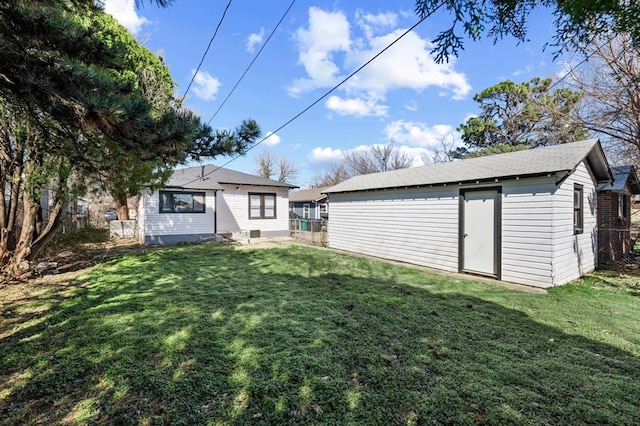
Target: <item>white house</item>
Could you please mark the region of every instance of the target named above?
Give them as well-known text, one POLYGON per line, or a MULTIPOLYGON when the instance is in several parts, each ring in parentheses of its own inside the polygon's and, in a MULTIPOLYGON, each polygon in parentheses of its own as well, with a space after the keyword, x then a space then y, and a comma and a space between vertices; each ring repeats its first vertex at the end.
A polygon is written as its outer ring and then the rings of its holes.
POLYGON ((186 241, 201 241, 221 235, 249 237, 253 238, 285 236, 289 236, 288 205, 288 197, 289 189, 297 187, 289 184, 210 165, 180 169, 175 171, 164 188, 158 191, 145 191, 140 198, 138 206, 138 230, 140 243, 168 244, 186 241))
POLYGON ((326 190, 331 206, 331 217, 328 224, 328 245, 334 248, 451 271, 484 275, 506 281, 540 287, 560 285, 575 279, 594 269, 597 262, 597 232, 596 217, 598 184, 611 182, 612 177, 600 143, 596 139, 561 145, 407 169, 357 176, 326 190))

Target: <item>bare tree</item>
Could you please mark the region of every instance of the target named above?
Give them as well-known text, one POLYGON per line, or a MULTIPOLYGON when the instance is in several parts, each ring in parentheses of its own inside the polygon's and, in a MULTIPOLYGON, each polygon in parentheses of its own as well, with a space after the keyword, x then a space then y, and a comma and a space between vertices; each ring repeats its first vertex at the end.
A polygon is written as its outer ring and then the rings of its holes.
POLYGON ((347 170, 353 175, 359 175, 412 167, 413 162, 413 158, 391 142, 383 145, 378 144, 367 147, 358 148, 344 152, 344 162, 347 170))
POLYGON ((346 167, 352 175, 370 174, 379 171, 376 166, 376 163, 372 155, 370 150, 362 148, 349 150, 344 152, 344 163, 346 167))
POLYGON ((456 142, 453 136, 449 136, 448 140, 446 136, 440 139, 438 145, 431 150, 427 152, 421 152, 421 159, 424 164, 428 164, 446 162, 452 162, 455 158, 456 146, 456 142))
POLYGON ((299 172, 299 170, 295 165, 291 159, 284 157, 280 157, 278 161, 278 181, 291 183, 297 176, 299 172))
POLYGON ((265 149, 255 156, 254 161, 257 165, 257 169, 255 170, 255 174, 262 177, 267 179, 271 179, 276 173, 276 159, 274 158, 274 154, 270 151, 265 149))
POLYGON ((291 159, 283 156, 279 156, 267 149, 262 150, 254 159, 257 165, 256 175, 269 179, 276 179, 281 182, 292 182, 297 177, 299 170, 295 165, 291 159))
POLYGON ((333 186, 346 180, 350 178, 351 176, 348 171, 344 164, 340 164, 336 165, 333 165, 329 170, 320 172, 315 174, 311 179, 310 186, 314 188, 317 188, 329 186, 333 186))
POLYGON ((392 170, 407 168, 411 167, 414 161, 413 157, 390 142, 384 145, 378 144, 366 147, 360 147, 344 152, 344 159, 342 163, 337 165, 333 165, 329 170, 316 173, 311 179, 310 186, 314 187, 333 186, 354 176, 392 170))
POLYGON ((410 156, 407 152, 403 151, 392 142, 384 145, 373 145, 371 148, 371 152, 375 160, 377 161, 380 171, 392 170, 408 168, 412 166, 414 161, 414 158, 410 156))
POLYGON ((628 156, 632 159, 637 159, 640 152, 640 46, 634 44, 628 35, 618 34, 610 37, 595 40, 585 48, 588 60, 583 66, 569 74, 569 85, 583 93, 582 115, 585 127, 603 139, 617 155, 628 156))

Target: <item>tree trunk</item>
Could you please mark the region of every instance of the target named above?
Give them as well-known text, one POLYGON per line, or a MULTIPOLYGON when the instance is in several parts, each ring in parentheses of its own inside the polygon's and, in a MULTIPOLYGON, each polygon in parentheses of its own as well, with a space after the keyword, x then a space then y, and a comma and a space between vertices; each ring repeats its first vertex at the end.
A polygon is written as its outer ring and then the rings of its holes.
POLYGON ((28 257, 31 252, 31 246, 33 239, 35 229, 35 225, 38 206, 34 201, 33 196, 26 191, 23 195, 23 220, 21 232, 13 254, 7 264, 5 269, 9 276, 16 278, 22 276, 28 272, 30 267, 28 257))
POLYGON ((114 195, 114 200, 116 204, 116 212, 119 220, 129 220, 129 213, 127 195, 125 194, 121 194, 117 195, 114 195))
POLYGON ((60 224, 64 205, 66 200, 57 199, 53 207, 50 211, 48 220, 46 225, 37 238, 31 245, 31 250, 26 260, 32 261, 36 258, 42 249, 48 243, 49 243, 54 236, 60 224))
POLYGON ((125 205, 123 206, 119 206, 116 211, 117 212, 118 220, 129 220, 129 210, 127 206, 125 205))
POLYGON ((0 230, 0 265, 4 265, 9 256, 9 241, 11 237, 11 231, 5 227, 1 227, 0 230))
POLYGON ((11 257, 11 253, 16 244, 15 239, 17 230, 16 225, 21 187, 23 169, 21 161, 20 164, 14 167, 12 183, 9 186, 10 190, 9 205, 6 204, 6 192, 2 202, 2 212, 3 216, 2 221, 2 229, 0 229, 0 264, 3 265, 8 262, 11 257))
MULTIPOLYGON (((7 216, 5 198, 3 195, 0 199, 0 265, 4 265, 4 260, 8 253, 8 247, 9 235, 10 231, 7 225, 8 218, 7 216)), ((0 187, 5 188, 5 183, 4 179, 0 176, 0 187)))

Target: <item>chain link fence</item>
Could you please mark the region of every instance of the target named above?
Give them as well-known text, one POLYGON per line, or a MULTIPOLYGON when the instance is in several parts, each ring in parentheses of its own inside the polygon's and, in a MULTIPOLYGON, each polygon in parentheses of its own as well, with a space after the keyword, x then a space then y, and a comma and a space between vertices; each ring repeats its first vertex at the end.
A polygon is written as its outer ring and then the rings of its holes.
POLYGON ((315 245, 326 246, 327 240, 327 220, 323 219, 290 219, 290 224, 289 228, 291 237, 295 239, 303 240, 311 243, 315 245))

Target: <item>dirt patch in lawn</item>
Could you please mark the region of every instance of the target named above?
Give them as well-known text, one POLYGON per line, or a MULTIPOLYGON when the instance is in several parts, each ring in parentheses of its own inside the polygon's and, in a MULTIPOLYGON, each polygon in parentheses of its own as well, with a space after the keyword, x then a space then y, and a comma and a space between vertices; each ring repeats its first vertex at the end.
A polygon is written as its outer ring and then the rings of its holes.
POLYGON ((57 262, 57 269, 59 273, 63 273, 72 272, 88 268, 123 255, 135 253, 141 253, 152 249, 151 247, 143 246, 138 243, 137 239, 133 238, 126 238, 122 239, 110 239, 106 242, 92 243, 86 243, 74 250, 61 250, 54 256, 52 262, 57 262))
MULTIPOLYGON (((51 283, 63 282, 71 280, 96 266, 125 255, 143 253, 154 250, 165 249, 170 246, 158 245, 140 245, 137 238, 100 238, 96 237, 94 242, 83 242, 76 240, 71 236, 63 245, 50 248, 34 264, 34 269, 32 275, 21 280, 21 283, 39 284, 44 282, 51 283)), ((221 239, 219 240, 187 244, 233 244, 238 247, 257 248, 266 248, 279 246, 283 242, 264 239, 254 239, 250 241, 237 241, 229 239, 221 239)), ((7 282, 0 279, 0 287, 15 285, 19 282, 7 282)))
MULTIPOLYGON (((66 247, 50 250, 43 256, 35 262, 32 274, 20 282, 37 284, 43 282, 54 282, 70 280, 80 273, 112 259, 128 254, 145 252, 154 248, 140 245, 135 237, 125 239, 110 239, 98 242, 73 244, 66 247)), ((17 282, 7 282, 3 277, 0 281, 0 287, 17 285, 17 282)))

